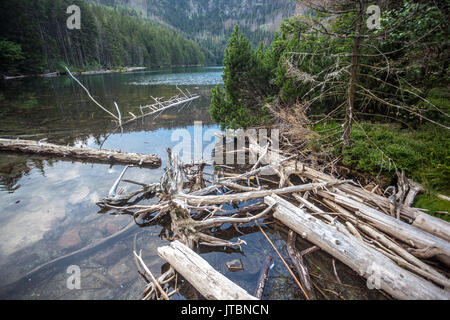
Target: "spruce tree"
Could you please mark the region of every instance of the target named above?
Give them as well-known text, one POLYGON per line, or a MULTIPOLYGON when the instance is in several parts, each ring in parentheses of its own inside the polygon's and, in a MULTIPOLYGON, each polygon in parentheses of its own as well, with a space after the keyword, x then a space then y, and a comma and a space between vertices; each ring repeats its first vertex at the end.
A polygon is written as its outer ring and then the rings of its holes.
POLYGON ((225 52, 223 76, 224 85, 223 89, 216 87, 212 92, 212 100, 210 109, 210 113, 213 120, 220 124, 222 128, 244 128, 262 121, 266 118, 267 114, 264 109, 261 97, 265 95, 269 73, 266 69, 263 63, 263 49, 261 46, 256 52, 251 48, 251 44, 240 32, 238 26, 235 26, 227 48, 225 52))

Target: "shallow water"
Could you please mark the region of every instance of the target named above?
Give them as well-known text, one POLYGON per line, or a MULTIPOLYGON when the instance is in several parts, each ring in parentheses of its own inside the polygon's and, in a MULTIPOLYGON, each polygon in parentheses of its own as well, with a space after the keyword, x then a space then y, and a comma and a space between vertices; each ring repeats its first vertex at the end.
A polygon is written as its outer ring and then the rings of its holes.
MULTIPOLYGON (((38 266, 102 240, 134 222, 131 216, 102 213, 95 202, 106 196, 123 167, 48 159, 44 157, 0 152, 0 299, 140 299, 145 284, 137 271, 133 255, 134 246, 143 252, 143 258, 153 273, 159 275, 165 263, 157 254, 157 247, 169 244, 162 235, 164 226, 157 225, 143 228, 135 226, 118 238, 90 251, 59 262, 29 277, 22 277, 38 266), (73 265, 79 266, 81 273, 81 289, 68 289, 67 282, 69 276, 66 269, 73 265)), ((91 102, 81 88, 67 76, 45 79, 23 79, 2 83, 0 89, 0 136, 39 140, 46 138, 48 142, 59 144, 82 145, 132 152, 153 153, 162 158, 162 167, 155 169, 129 168, 125 178, 146 183, 157 182, 167 162, 166 148, 179 144, 177 133, 186 129, 194 137, 194 121, 202 121, 204 134, 207 130, 220 131, 219 127, 211 121, 208 111, 211 87, 221 83, 221 68, 213 67, 205 68, 197 67, 84 76, 78 77, 99 102, 115 114, 114 101, 119 104, 123 117, 129 113, 139 114, 139 106, 153 103, 151 96, 169 98, 179 93, 176 86, 200 94, 201 98, 189 104, 170 109, 157 116, 150 116, 127 125, 122 132, 112 132, 115 126, 110 117, 91 102)), ((223 237, 231 240, 244 239, 247 243, 241 251, 203 251, 202 256, 218 270, 249 292, 254 292, 261 266, 267 254, 274 256, 274 267, 271 271, 264 298, 275 299, 301 299, 301 295, 282 263, 261 233, 253 225, 243 228, 245 235, 237 233, 232 227, 224 226, 223 237), (240 258, 245 266, 243 271, 231 272, 226 268, 225 262, 240 258)), ((336 295, 330 294, 330 298, 363 298, 375 293, 367 291, 362 280, 343 267, 342 276, 355 287, 352 291, 340 286, 336 295)), ((326 254, 309 259, 310 266, 319 278, 333 277, 325 270, 330 260, 326 254)), ((271 229, 271 238, 285 255, 283 235, 271 229)), ((180 292, 174 299, 196 298, 191 292, 180 292)), ((137 188, 132 185, 121 183, 125 193, 137 188)))

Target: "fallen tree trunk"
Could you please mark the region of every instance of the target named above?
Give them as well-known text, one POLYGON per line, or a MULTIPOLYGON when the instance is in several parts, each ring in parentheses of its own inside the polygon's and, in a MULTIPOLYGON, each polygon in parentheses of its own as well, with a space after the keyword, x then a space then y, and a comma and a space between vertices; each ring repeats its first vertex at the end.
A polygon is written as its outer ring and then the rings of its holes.
POLYGON ((275 195, 265 197, 266 204, 273 205, 275 210, 274 217, 309 241, 313 243, 357 272, 368 280, 368 284, 371 284, 378 289, 385 291, 395 298, 400 299, 450 299, 450 293, 442 289, 430 282, 400 267, 395 263, 384 255, 361 242, 355 237, 349 237, 339 232, 334 228, 309 214, 285 200, 275 195))
POLYGON ((147 116, 162 112, 163 111, 172 107, 192 101, 201 97, 198 95, 194 95, 194 96, 183 98, 185 99, 181 99, 178 101, 167 101, 170 102, 166 105, 162 105, 156 104, 152 105, 144 106, 141 107, 141 112, 143 108, 148 108, 153 111, 137 116, 133 115, 134 116, 130 119, 129 119, 122 123, 122 125, 125 125, 130 123, 136 120, 147 117, 147 116))
POLYGON ((29 140, 0 139, 0 150, 7 151, 27 153, 32 153, 42 155, 49 155, 83 161, 114 164, 132 164, 147 167, 159 167, 161 164, 161 159, 154 155, 150 154, 150 155, 135 153, 128 153, 111 150, 63 146, 48 143, 29 140))
MULTIPOLYGON (((403 204, 400 208, 400 214, 412 223, 416 227, 445 240, 450 241, 450 224, 444 220, 425 214, 419 210, 403 204)), ((380 208, 389 208, 389 201, 387 198, 368 191, 362 188, 357 187, 347 183, 340 185, 339 188, 343 191, 356 196, 367 202, 372 203, 380 208)), ((305 176, 312 179, 319 179, 325 181, 329 181, 335 178, 315 170, 307 167, 303 167, 304 173, 305 176)))
POLYGON ((449 225, 447 221, 432 216, 426 213, 420 213, 413 222, 412 225, 416 227, 426 231, 430 233, 445 240, 450 241, 450 229, 449 225))
POLYGON ((191 284, 208 300, 258 300, 234 283, 217 271, 206 261, 185 245, 178 241, 174 241, 168 246, 158 248, 158 254, 165 260, 191 284))
POLYGON ((319 191, 319 195, 321 195, 332 200, 337 203, 354 209, 356 215, 368 221, 377 228, 417 249, 425 251, 430 257, 435 256, 443 262, 450 266, 450 243, 443 239, 433 235, 395 218, 378 211, 359 202, 344 196, 330 192, 325 192, 319 191))

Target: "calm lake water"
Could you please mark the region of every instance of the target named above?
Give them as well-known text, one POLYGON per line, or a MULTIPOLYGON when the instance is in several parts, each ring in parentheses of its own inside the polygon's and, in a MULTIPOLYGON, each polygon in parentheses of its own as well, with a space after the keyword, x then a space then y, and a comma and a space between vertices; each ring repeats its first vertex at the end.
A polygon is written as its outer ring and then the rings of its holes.
MULTIPOLYGON (((141 299, 145 283, 137 270, 133 255, 134 246, 143 252, 143 259, 154 274, 159 275, 167 266, 157 254, 157 247, 168 244, 163 226, 157 225, 141 228, 136 225, 113 241, 45 268, 29 277, 23 276, 38 266, 96 243, 134 223, 132 217, 127 215, 114 215, 101 211, 95 202, 107 196, 109 189, 124 167, 49 159, 39 156, 15 154, 0 152, 0 299, 141 299), (67 287, 67 268, 72 265, 79 266, 81 273, 81 288, 72 290, 67 287)), ((83 145, 131 152, 152 153, 162 158, 162 167, 155 169, 128 168, 126 179, 152 184, 158 181, 167 162, 166 148, 175 146, 180 141, 172 139, 175 130, 187 130, 193 135, 195 121, 202 121, 204 130, 221 130, 211 120, 208 112, 211 87, 221 83, 222 68, 218 67, 196 67, 149 71, 82 76, 78 77, 100 103, 114 113, 114 100, 120 107, 122 115, 139 114, 139 106, 153 103, 151 96, 169 98, 178 94, 177 86, 202 96, 191 103, 170 109, 157 116, 150 116, 132 123, 121 132, 112 132, 115 126, 110 117, 90 101, 82 89, 67 76, 48 78, 14 80, 0 83, 0 136, 38 140, 46 138, 48 142, 65 145, 83 145)), ((247 242, 241 251, 216 251, 202 252, 202 256, 223 274, 250 292, 254 292, 262 263, 267 255, 274 255, 274 264, 263 299, 301 299, 301 294, 282 263, 261 233, 253 226, 243 227, 244 235, 225 225, 222 237, 235 240, 239 237, 247 242), (245 271, 229 272, 224 263, 234 259, 242 259, 245 271)), ((371 297, 377 293, 368 291, 363 281, 346 268, 340 265, 340 278, 349 285, 335 287, 328 279, 333 278, 329 265, 330 259, 325 253, 319 252, 308 261, 318 283, 322 281, 335 292, 324 292, 330 299, 371 297)), ((285 252, 283 234, 272 229, 270 236, 281 251, 285 252)), ((175 295, 174 299, 195 298, 190 291, 175 295)), ((121 183, 125 193, 134 190, 136 185, 121 183)))

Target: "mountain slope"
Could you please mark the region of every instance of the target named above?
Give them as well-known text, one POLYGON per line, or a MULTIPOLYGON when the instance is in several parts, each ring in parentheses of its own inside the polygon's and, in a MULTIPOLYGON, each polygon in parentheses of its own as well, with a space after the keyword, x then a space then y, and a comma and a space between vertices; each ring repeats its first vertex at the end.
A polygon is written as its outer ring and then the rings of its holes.
POLYGON ((90 1, 116 7, 124 7, 132 9, 139 15, 171 27, 180 31, 190 38, 196 40, 209 55, 207 58, 221 62, 223 55, 223 50, 234 26, 238 24, 242 32, 251 42, 255 46, 262 41, 266 44, 270 43, 282 20, 289 17, 295 13, 297 6, 295 0, 88 0, 90 1))

